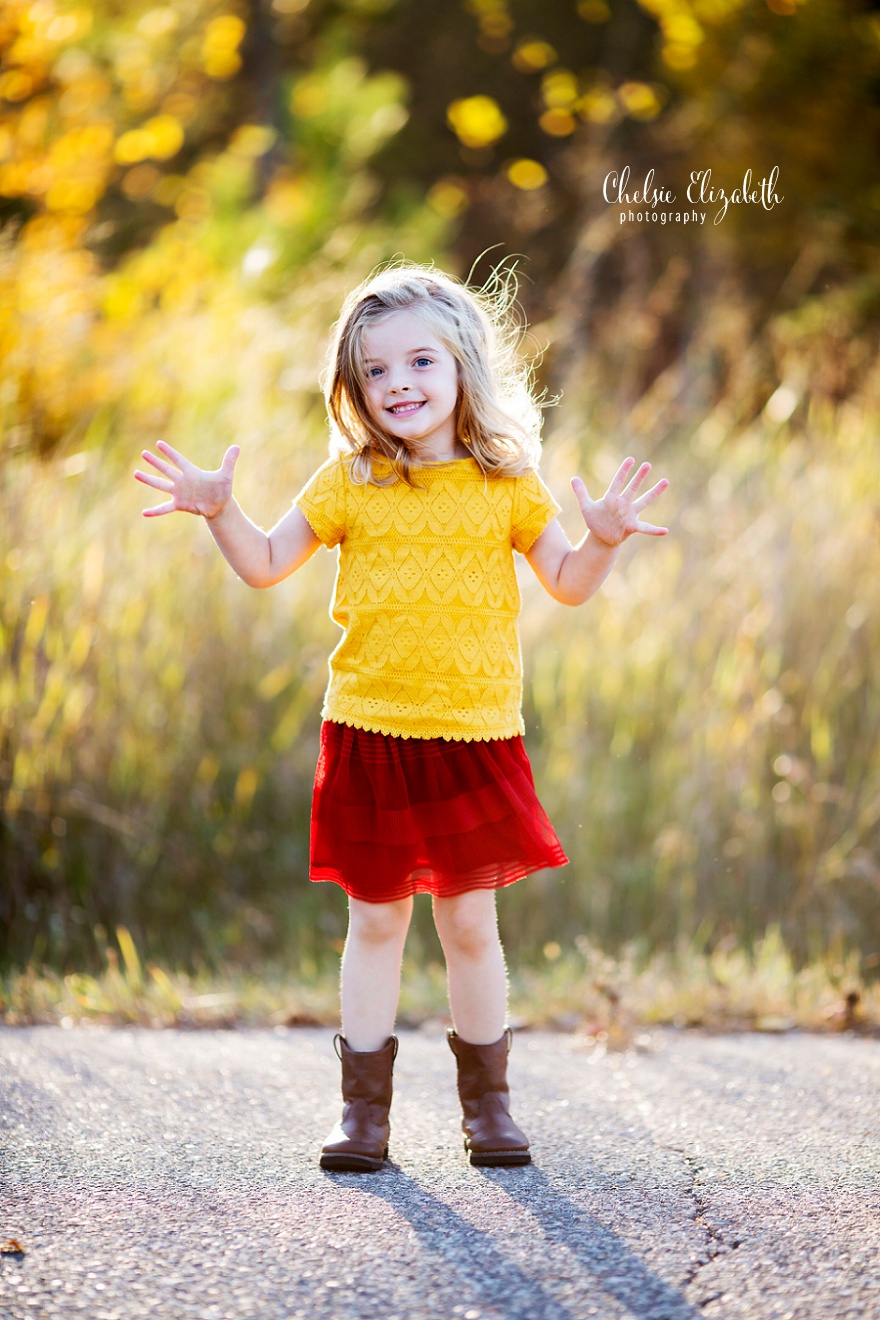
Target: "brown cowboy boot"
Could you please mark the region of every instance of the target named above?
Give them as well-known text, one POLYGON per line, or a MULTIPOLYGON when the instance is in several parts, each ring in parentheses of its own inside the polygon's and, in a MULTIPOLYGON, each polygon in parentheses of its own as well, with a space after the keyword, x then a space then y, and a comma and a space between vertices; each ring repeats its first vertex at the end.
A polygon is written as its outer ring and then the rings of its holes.
POLYGON ((523 1165, 530 1163, 529 1142, 509 1114, 509 1091, 506 1078, 507 1058, 512 1042, 512 1031, 507 1027, 500 1040, 488 1045, 470 1044, 461 1039, 450 1027, 446 1033, 450 1047, 457 1058, 458 1090, 463 1112, 462 1128, 465 1133, 465 1147, 473 1166, 500 1166, 523 1165))
POLYGON ((389 1113, 392 1096, 392 1080, 393 1064, 398 1048, 398 1039, 392 1035, 379 1051, 359 1052, 350 1049, 341 1033, 334 1036, 334 1046, 342 1063, 342 1092, 344 1103, 342 1118, 334 1127, 322 1150, 320 1164, 323 1169, 334 1171, 372 1172, 380 1169, 388 1155, 389 1113))

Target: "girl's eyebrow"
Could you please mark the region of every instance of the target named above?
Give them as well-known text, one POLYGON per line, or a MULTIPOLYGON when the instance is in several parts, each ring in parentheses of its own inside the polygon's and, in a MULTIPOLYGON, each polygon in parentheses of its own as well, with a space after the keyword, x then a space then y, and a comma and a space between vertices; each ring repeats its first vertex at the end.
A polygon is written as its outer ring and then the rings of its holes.
MULTIPOLYGON (((419 348, 413 348, 405 351, 404 356, 409 356, 421 353, 432 352, 436 352, 439 350, 435 347, 423 347, 419 348)), ((365 358, 365 365, 381 361, 381 359, 373 358, 365 358)))

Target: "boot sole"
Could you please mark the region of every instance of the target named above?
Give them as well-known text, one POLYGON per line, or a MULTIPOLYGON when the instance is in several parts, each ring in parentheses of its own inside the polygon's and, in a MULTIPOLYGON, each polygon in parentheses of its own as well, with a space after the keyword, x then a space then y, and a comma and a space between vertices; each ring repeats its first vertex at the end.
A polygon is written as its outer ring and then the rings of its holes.
POLYGON ((376 1172, 382 1169, 388 1154, 387 1146, 382 1158, 356 1154, 330 1153, 322 1153, 320 1160, 320 1167, 326 1171, 347 1172, 376 1172))
POLYGON ((531 1156, 529 1152, 523 1151, 473 1152, 466 1146, 470 1164, 476 1167, 505 1167, 524 1166, 531 1163, 531 1156))

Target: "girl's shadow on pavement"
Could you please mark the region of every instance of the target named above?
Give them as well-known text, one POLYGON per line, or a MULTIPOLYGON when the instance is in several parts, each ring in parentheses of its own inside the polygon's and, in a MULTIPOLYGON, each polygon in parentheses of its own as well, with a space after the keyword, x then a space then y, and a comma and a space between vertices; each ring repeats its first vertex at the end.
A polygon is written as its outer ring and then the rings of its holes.
POLYGON ((535 1238, 521 1234, 521 1214, 516 1212, 507 1244, 477 1227, 391 1162, 385 1173, 371 1176, 353 1175, 349 1184, 364 1193, 379 1197, 410 1223, 420 1242, 432 1253, 444 1257, 451 1267, 450 1278, 457 1276, 473 1290, 475 1300, 507 1317, 535 1320, 584 1320, 583 1300, 586 1283, 593 1308, 605 1295, 637 1320, 698 1320, 702 1313, 675 1287, 660 1277, 618 1236, 558 1191, 539 1168, 473 1171, 502 1190, 539 1225, 547 1246, 537 1258, 535 1238), (557 1281, 552 1291, 541 1282, 542 1276, 557 1281), (557 1299, 566 1292, 573 1294, 570 1301, 557 1299), (530 1258, 535 1270, 527 1272, 530 1258))

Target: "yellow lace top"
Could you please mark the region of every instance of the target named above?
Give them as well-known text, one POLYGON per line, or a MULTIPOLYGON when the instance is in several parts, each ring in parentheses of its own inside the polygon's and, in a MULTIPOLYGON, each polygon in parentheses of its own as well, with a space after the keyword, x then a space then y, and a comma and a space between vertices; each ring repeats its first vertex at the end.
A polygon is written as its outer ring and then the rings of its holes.
POLYGON ((521 652, 516 622, 521 602, 512 551, 525 553, 561 508, 534 469, 522 477, 486 478, 473 457, 418 468, 415 478, 424 488, 415 490, 400 480, 389 486, 355 485, 349 479, 350 456, 328 459, 294 500, 325 547, 340 547, 331 616, 345 632, 329 659, 330 679, 322 712, 325 719, 395 736, 473 740, 507 738, 523 733, 521 652))

